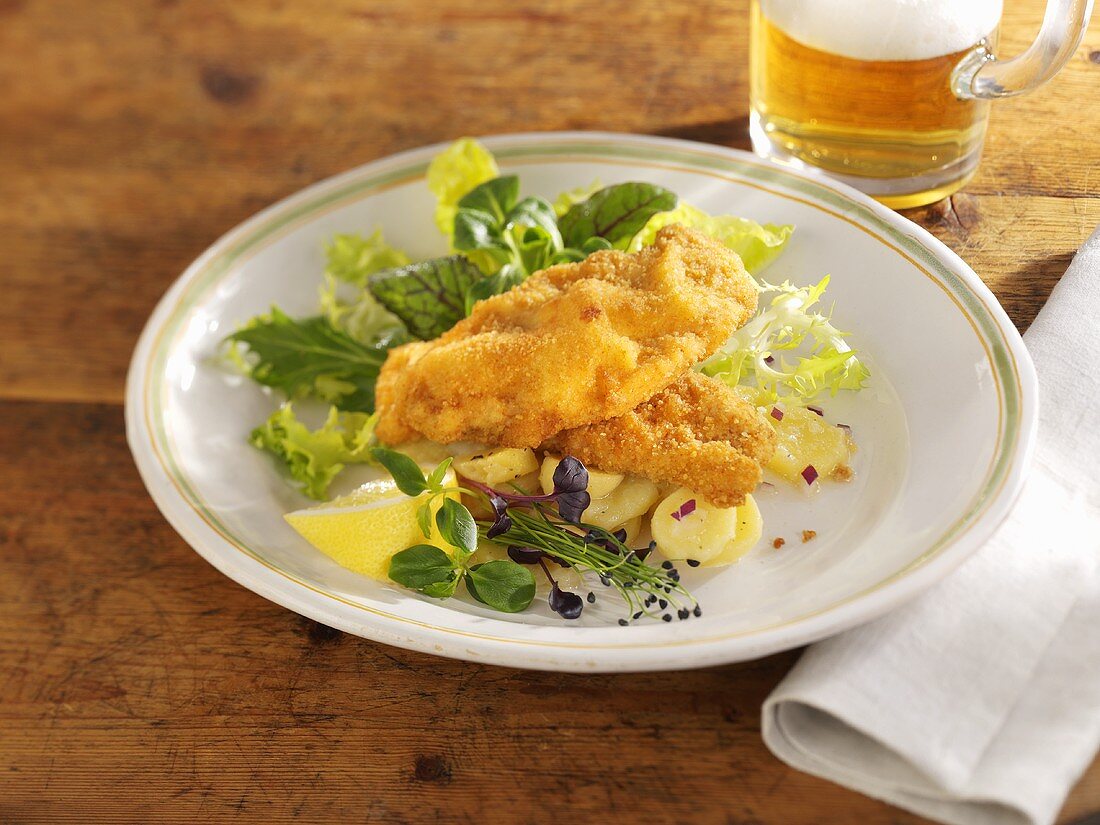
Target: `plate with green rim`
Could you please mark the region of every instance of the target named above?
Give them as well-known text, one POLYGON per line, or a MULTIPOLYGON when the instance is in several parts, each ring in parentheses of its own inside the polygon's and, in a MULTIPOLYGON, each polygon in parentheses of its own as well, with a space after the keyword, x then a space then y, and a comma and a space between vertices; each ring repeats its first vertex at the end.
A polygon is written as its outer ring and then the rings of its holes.
POLYGON ((779 485, 756 496, 764 517, 764 538, 740 563, 717 570, 684 570, 684 580, 703 607, 703 616, 686 621, 617 623, 623 605, 592 582, 598 600, 575 622, 549 612, 542 597, 521 614, 497 614, 467 599, 435 600, 349 572, 303 541, 281 515, 309 504, 246 439, 250 430, 269 415, 279 400, 218 365, 219 344, 238 324, 275 304, 292 315, 315 314, 326 240, 336 233, 383 230, 388 241, 417 259, 445 253, 445 243, 432 222, 434 202, 425 180, 427 165, 442 145, 395 154, 316 184, 275 204, 228 232, 186 269, 153 311, 133 355, 126 391, 127 437, 140 473, 155 502, 179 534, 218 570, 262 596, 327 625, 379 642, 450 657, 517 667, 582 672, 655 670, 705 666, 754 658, 808 643, 880 616, 909 600, 950 572, 991 535, 1010 508, 1023 484, 1037 423, 1035 371, 1017 330, 975 272, 928 232, 856 191, 822 176, 770 163, 745 152, 692 142, 624 134, 574 132, 501 135, 482 139, 504 172, 519 175, 524 193, 551 197, 574 187, 639 180, 662 184, 705 211, 797 226, 789 245, 765 273, 766 280, 810 284, 828 273, 833 318, 872 367, 867 389, 822 400, 829 420, 850 425, 858 446, 851 483, 822 485, 817 493, 779 485))

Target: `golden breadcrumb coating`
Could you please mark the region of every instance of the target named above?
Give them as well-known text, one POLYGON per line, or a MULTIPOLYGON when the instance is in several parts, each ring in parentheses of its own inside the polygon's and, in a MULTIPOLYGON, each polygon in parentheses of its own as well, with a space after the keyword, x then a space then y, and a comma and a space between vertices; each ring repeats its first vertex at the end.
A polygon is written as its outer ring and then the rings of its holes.
POLYGON ((717 507, 739 506, 761 480, 762 466, 771 456, 776 444, 775 432, 757 409, 722 382, 693 371, 625 415, 559 433, 547 441, 544 448, 562 455, 571 455, 593 468, 609 472, 632 473, 657 481, 686 486, 717 507))
POLYGON ((596 252, 581 262, 554 266, 534 275, 514 289, 476 304, 470 316, 434 341, 407 345, 391 351, 377 383, 378 437, 383 443, 398 444, 422 436, 443 444, 470 440, 492 446, 537 447, 559 431, 623 415, 671 384, 696 363, 712 354, 755 312, 757 293, 738 256, 717 242, 678 224, 660 229, 654 244, 633 255, 618 251, 596 252))

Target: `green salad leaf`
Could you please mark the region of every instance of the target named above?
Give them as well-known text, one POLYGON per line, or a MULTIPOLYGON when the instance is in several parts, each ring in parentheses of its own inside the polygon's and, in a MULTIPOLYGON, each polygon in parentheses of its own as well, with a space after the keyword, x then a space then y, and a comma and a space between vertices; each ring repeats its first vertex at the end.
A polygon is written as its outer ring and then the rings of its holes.
POLYGON ((751 273, 758 272, 780 254, 795 228, 790 225, 761 224, 747 219, 728 215, 712 216, 695 207, 682 203, 674 209, 654 215, 628 245, 627 251, 634 252, 654 242, 657 231, 664 226, 676 223, 695 229, 722 243, 740 256, 747 270, 751 273))
POLYGON ((366 237, 356 234, 336 234, 326 246, 326 263, 325 274, 337 280, 365 288, 368 276, 380 270, 407 265, 410 261, 407 255, 386 243, 380 230, 376 230, 370 235, 366 237))
POLYGON ((763 294, 774 293, 769 305, 734 334, 723 348, 702 365, 702 372, 721 379, 730 386, 745 385, 756 389, 758 404, 771 403, 781 398, 804 402, 827 390, 833 394, 843 389, 858 390, 869 376, 869 370, 844 340, 846 334, 834 326, 828 317, 811 311, 828 286, 829 279, 827 275, 813 287, 796 287, 786 282, 778 286, 764 284, 763 294))
POLYGON ((514 613, 524 610, 531 604, 537 589, 533 573, 527 568, 513 561, 498 559, 470 567, 465 578, 467 589, 475 599, 501 612, 514 613))
POLYGON ((344 332, 363 345, 395 346, 406 341, 409 337, 402 321, 387 310, 365 289, 358 290, 353 300, 342 300, 340 294, 343 285, 326 272, 319 293, 320 304, 322 314, 334 328, 344 332))
POLYGON ((375 447, 372 451, 372 458, 389 472, 393 478, 398 489, 407 496, 415 497, 429 489, 429 484, 419 464, 405 454, 383 447, 375 447))
POLYGON ((404 322, 410 334, 422 340, 436 338, 466 316, 466 298, 471 286, 483 277, 481 271, 463 255, 456 255, 430 260, 376 273, 370 276, 368 285, 371 292, 382 305, 404 322))
POLYGON ((248 375, 258 383, 281 390, 291 399, 308 396, 318 397, 345 411, 374 412, 374 386, 388 347, 384 344, 366 345, 354 339, 348 333, 336 328, 323 316, 294 320, 274 306, 268 315, 258 317, 226 339, 247 348, 247 353, 238 356, 248 375))
POLYGON ((517 176, 504 176, 482 183, 459 201, 455 221, 453 243, 456 249, 476 258, 479 267, 491 276, 507 266, 513 267, 523 277, 548 265, 562 248, 562 241, 553 207, 544 199, 536 197, 519 198, 519 181, 517 176))
POLYGON ((484 277, 471 285, 466 295, 465 308, 467 316, 471 312, 474 304, 491 296, 504 293, 524 281, 526 277, 518 267, 507 263, 499 269, 495 274, 484 277))
POLYGON ((454 562, 442 549, 430 544, 417 544, 397 553, 391 558, 388 573, 390 579, 406 587, 426 593, 437 598, 445 598, 453 594, 460 573, 454 562))
POLYGON ((477 526, 469 510, 457 501, 449 498, 444 498, 440 507, 436 514, 436 524, 442 537, 450 544, 467 556, 475 552, 477 548, 478 535, 477 526))
POLYGON ((624 248, 638 231, 656 214, 674 209, 678 199, 675 193, 654 184, 638 182, 627 182, 606 187, 599 190, 585 200, 574 205, 559 219, 558 223, 565 246, 579 250, 591 237, 603 238, 617 248, 624 248))
POLYGON ((461 198, 478 185, 499 175, 499 170, 492 154, 473 138, 460 138, 433 159, 428 167, 427 180, 429 188, 436 197, 435 222, 440 231, 449 239, 452 235, 457 204, 461 198))
POLYGON ((252 445, 270 453, 283 463, 292 478, 299 482, 305 495, 323 501, 331 481, 347 464, 372 462, 371 451, 376 415, 352 412, 340 412, 334 407, 330 408, 326 422, 314 431, 298 420, 291 404, 287 403, 274 412, 265 423, 252 431, 249 440, 252 445))

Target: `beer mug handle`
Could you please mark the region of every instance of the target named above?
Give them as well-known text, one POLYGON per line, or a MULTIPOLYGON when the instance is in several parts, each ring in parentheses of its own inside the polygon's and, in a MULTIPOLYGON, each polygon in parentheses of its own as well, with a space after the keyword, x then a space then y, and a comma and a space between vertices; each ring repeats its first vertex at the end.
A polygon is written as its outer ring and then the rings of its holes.
POLYGON ((1014 96, 1029 91, 1050 80, 1071 58, 1081 41, 1088 25, 1094 0, 1049 0, 1042 25, 1036 40, 1022 54, 1007 60, 999 60, 992 53, 985 42, 979 44, 960 61, 952 76, 952 90, 959 99, 992 99, 1014 96))

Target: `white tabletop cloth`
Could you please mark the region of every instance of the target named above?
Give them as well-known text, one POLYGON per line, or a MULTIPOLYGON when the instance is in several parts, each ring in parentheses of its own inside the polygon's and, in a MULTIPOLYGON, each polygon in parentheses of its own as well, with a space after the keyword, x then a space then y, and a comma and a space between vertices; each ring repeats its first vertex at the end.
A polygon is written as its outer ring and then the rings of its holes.
POLYGON ((886 617, 812 646, 764 703, 763 740, 776 756, 794 767, 943 822, 964 825, 1042 825, 1053 822, 1069 790, 1096 753, 1100 736, 1100 229, 1081 249, 1024 338, 1036 365, 1040 386, 1040 419, 1035 460, 1018 503, 992 540, 933 590, 886 617))

